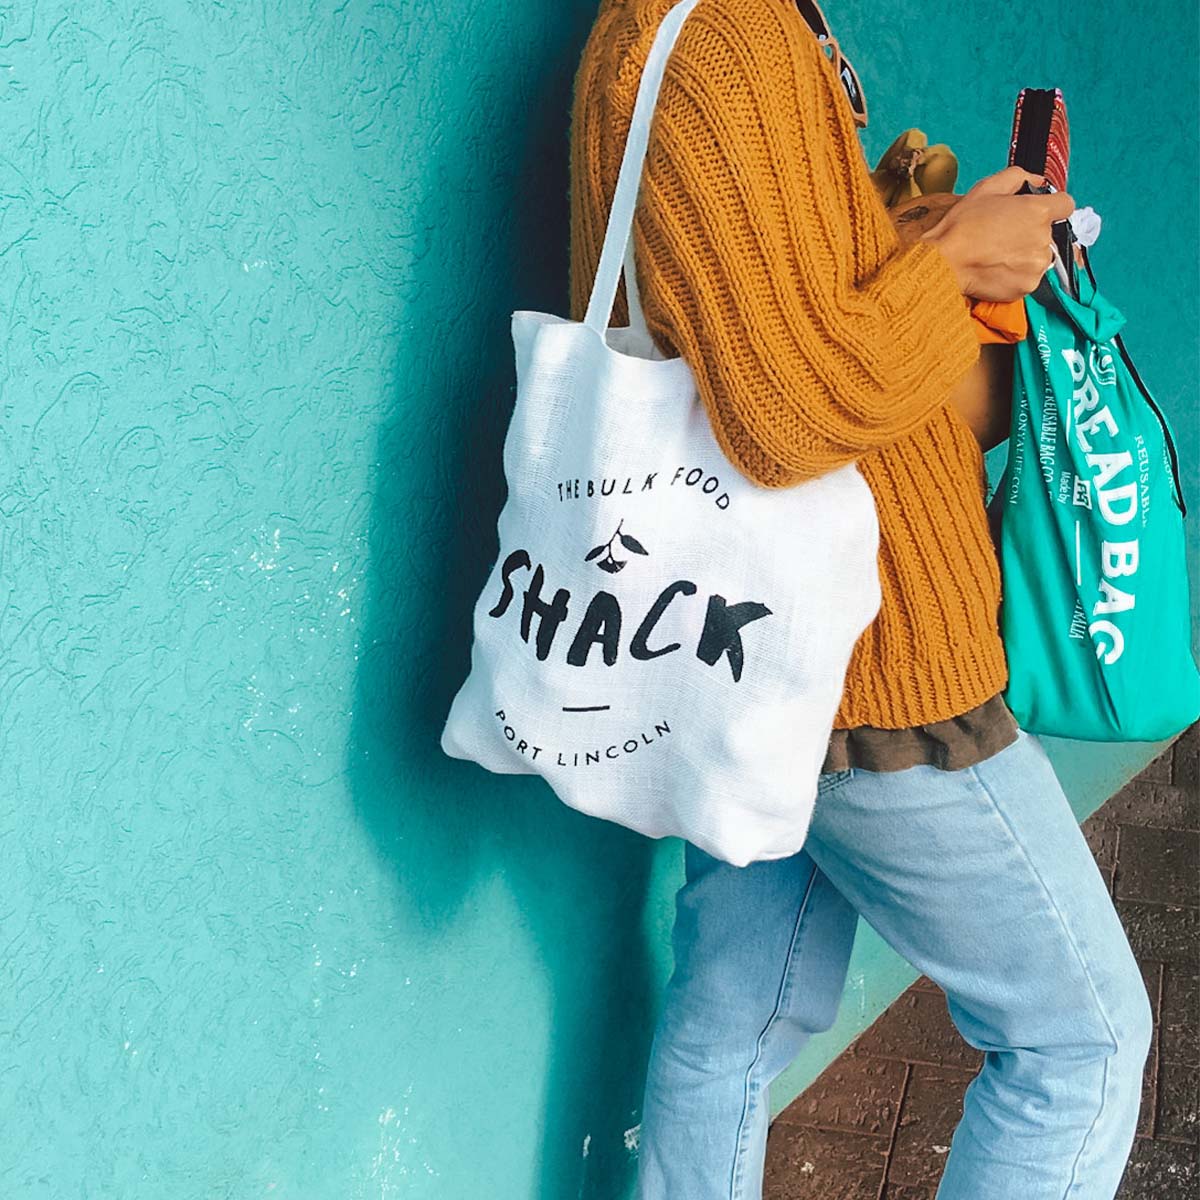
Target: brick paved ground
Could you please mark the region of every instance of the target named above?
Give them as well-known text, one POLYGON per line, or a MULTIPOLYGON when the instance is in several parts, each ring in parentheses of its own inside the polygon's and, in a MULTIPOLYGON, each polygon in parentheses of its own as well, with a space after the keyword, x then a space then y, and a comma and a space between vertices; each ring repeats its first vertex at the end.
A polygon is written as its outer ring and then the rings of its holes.
MULTIPOLYGON (((1155 1038, 1147 1066, 1139 1132, 1118 1200, 1198 1200, 1200 1180, 1197 1158, 1200 1075, 1200 905, 1198 865, 1200 818, 1200 728, 1197 724, 1083 825, 1143 970, 1155 1012, 1155 1038)), ((772 1123, 768 1145, 765 1200, 933 1200, 964 1089, 981 1063, 981 1055, 964 1043, 950 1023, 942 991, 923 977, 772 1123)))

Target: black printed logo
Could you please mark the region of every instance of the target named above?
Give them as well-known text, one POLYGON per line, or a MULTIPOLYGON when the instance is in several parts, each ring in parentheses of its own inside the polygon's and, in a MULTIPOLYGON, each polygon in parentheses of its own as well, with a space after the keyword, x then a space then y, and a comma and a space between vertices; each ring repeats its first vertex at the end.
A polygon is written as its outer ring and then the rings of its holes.
MULTIPOLYGON (((543 565, 534 563, 527 549, 517 549, 505 556, 500 571, 501 593, 487 615, 499 619, 504 617, 517 594, 516 578, 529 571, 520 606, 519 635, 526 644, 532 643, 538 661, 547 660, 565 628, 574 627, 574 634, 567 633, 566 664, 585 668, 596 649, 604 666, 613 667, 624 652, 634 661, 650 661, 683 649, 681 641, 650 644, 657 627, 674 605, 689 603, 700 592, 696 582, 680 578, 666 583, 645 611, 628 612, 615 592, 596 590, 579 612, 579 599, 566 587, 558 586, 550 593, 543 565)), ((742 628, 771 615, 771 608, 752 599, 733 603, 717 592, 707 596, 701 634, 692 649, 697 659, 712 667, 725 660, 735 683, 741 679, 745 663, 742 628)), ((616 542, 637 554, 649 554, 636 539, 619 528, 610 541, 590 550, 583 561, 595 561, 603 569, 613 574, 628 562, 611 554, 616 542)))
POLYGON ((648 552, 636 538, 622 530, 623 519, 608 541, 591 549, 585 557, 585 561, 597 560, 596 566, 609 573, 617 573, 627 564, 628 559, 617 559, 613 553, 613 546, 617 543, 627 551, 640 555, 648 555, 648 552))

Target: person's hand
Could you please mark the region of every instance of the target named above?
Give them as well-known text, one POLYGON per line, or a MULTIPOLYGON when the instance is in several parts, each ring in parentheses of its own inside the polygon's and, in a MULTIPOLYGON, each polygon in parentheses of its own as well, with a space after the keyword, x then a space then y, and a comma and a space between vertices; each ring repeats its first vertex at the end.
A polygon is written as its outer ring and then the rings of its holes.
POLYGON ((1065 191, 1043 194, 1014 194, 1026 182, 1035 187, 1045 183, 1042 177, 1013 165, 977 181, 919 240, 933 242, 949 261, 957 274, 962 294, 984 300, 1011 301, 1034 291, 1053 262, 1051 223, 1068 218, 1076 206, 1071 194, 1065 191))

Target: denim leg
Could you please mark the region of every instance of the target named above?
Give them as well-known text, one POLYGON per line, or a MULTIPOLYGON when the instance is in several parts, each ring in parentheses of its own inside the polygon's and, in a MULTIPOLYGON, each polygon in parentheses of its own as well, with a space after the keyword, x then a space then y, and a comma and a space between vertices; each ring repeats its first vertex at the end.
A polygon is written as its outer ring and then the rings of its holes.
POLYGON ((895 773, 853 772, 839 787, 819 797, 806 849, 831 881, 894 948, 946 990, 951 1017, 965 1040, 985 1053, 984 1067, 966 1092, 963 1115, 952 1141, 937 1200, 1112 1200, 1134 1137, 1143 1068, 1151 1037, 1151 1013, 1145 987, 1104 882, 1040 742, 1022 730, 1016 741, 974 768, 948 773, 922 766, 895 773))
POLYGON ((685 880, 678 892, 672 940, 675 962, 652 1043, 642 1109, 637 1186, 638 1200, 760 1200, 769 1114, 769 1082, 789 1063, 811 1033, 827 1028, 836 1016, 857 921, 856 914, 804 852, 780 860, 733 867, 686 843, 685 880))

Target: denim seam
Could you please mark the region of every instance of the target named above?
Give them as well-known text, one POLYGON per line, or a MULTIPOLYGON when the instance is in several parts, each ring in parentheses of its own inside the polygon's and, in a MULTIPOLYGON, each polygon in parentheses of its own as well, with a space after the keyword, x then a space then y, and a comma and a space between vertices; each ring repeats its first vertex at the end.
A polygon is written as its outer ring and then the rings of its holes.
MULTIPOLYGON (((993 812, 1006 828, 1014 844, 1018 848, 1051 907, 1078 962, 1110 1039, 1115 1053, 1119 1047, 1117 1036, 1091 975, 1087 962, 1051 892, 976 766, 968 768, 988 800, 993 812)), ((1107 1058, 1103 1065, 1099 1107, 1082 1140, 1074 1160, 1063 1196, 1065 1200, 1078 1188, 1077 1172, 1085 1151, 1088 1147, 1107 1102, 1110 1078, 1109 1063, 1107 1058)))
POLYGON ((743 1144, 747 1119, 750 1110, 753 1072, 761 1059, 766 1037, 780 1014, 787 994, 793 959, 801 928, 819 869, 814 865, 798 909, 787 952, 785 956, 782 974, 774 1008, 757 1038, 755 1053, 745 1072, 743 1107, 738 1127, 730 1185, 730 1200, 737 1200, 742 1181, 745 1148, 743 1144))
POLYGON ((821 783, 822 776, 818 776, 818 794, 824 796, 840 788, 854 777, 855 768, 849 768, 829 773, 823 777, 827 782, 821 783))

